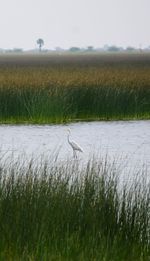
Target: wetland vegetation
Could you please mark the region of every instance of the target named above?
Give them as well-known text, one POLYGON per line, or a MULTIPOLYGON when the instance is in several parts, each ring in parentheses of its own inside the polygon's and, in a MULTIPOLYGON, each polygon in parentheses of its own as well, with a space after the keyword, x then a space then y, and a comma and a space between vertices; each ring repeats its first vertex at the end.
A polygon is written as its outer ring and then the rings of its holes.
POLYGON ((60 164, 54 160, 37 165, 31 161, 27 164, 20 164, 19 162, 8 164, 1 164, 0 173, 0 260, 86 260, 117 261, 148 261, 150 254, 150 187, 146 180, 146 172, 140 180, 136 177, 133 183, 120 182, 118 172, 113 164, 109 165, 107 161, 104 162, 92 160, 82 167, 75 161, 60 164))
POLYGON ((0 55, 0 122, 22 122, 39 123, 64 122, 78 120, 96 120, 141 119, 150 119, 150 54, 144 54, 115 54, 63 55, 0 55))

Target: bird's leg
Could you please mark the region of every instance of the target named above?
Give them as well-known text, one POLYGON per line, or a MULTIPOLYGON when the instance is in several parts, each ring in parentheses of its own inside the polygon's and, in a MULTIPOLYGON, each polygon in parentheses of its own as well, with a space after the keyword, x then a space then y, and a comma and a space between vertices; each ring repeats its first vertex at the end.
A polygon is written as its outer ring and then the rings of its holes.
POLYGON ((75 150, 73 150, 73 156, 75 159, 75 150))
POLYGON ((75 151, 75 159, 77 159, 77 155, 75 151))
POLYGON ((76 151, 74 149, 73 151, 73 156, 76 160, 77 156, 76 151))
POLYGON ((77 152, 75 150, 75 157, 77 160, 77 152))

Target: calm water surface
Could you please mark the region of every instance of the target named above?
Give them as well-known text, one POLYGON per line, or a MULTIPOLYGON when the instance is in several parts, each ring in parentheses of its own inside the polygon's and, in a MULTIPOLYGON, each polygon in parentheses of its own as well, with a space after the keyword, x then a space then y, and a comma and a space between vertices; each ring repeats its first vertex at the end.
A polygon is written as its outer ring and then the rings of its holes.
POLYGON ((150 167, 150 121, 134 121, 100 122, 82 122, 63 125, 0 125, 0 145, 1 155, 13 155, 17 156, 23 154, 30 158, 31 156, 38 157, 42 154, 47 156, 56 155, 59 151, 59 158, 62 159, 72 158, 72 149, 67 141, 67 128, 71 128, 71 138, 75 141, 80 144, 84 151, 84 153, 79 153, 78 158, 81 160, 86 160, 94 154, 105 158, 107 156, 111 160, 115 159, 120 160, 125 164, 128 163, 137 166, 144 164, 150 167))

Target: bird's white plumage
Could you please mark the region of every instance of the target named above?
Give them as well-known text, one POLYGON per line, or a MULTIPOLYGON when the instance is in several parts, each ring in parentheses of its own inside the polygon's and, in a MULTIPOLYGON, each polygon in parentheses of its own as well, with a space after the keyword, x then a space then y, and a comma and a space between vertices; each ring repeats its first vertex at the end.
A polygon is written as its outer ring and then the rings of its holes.
POLYGON ((69 128, 67 131, 68 131, 68 142, 72 148, 73 150, 73 154, 76 158, 76 151, 83 152, 83 150, 80 146, 79 144, 72 140, 70 140, 70 136, 71 132, 69 128))
POLYGON ((69 144, 71 145, 74 150, 79 150, 77 151, 83 152, 83 150, 77 143, 72 140, 70 140, 69 144))

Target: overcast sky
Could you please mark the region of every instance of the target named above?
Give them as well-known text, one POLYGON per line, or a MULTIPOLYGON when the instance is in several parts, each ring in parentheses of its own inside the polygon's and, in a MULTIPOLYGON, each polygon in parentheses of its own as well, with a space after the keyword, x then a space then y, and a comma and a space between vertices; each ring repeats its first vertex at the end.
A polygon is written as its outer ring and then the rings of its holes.
POLYGON ((106 44, 110 45, 127 46, 132 46, 139 47, 140 43, 144 47, 150 45, 150 0, 0 0, 0 48, 11 48, 20 47, 26 49, 31 49, 36 47, 36 40, 39 38, 43 38, 45 43, 45 48, 52 48, 59 46, 63 48, 67 48, 73 46, 85 47, 89 45, 92 45, 96 47, 101 47, 106 44))

